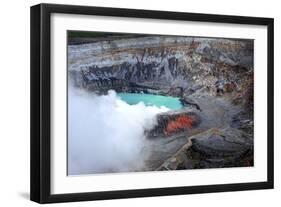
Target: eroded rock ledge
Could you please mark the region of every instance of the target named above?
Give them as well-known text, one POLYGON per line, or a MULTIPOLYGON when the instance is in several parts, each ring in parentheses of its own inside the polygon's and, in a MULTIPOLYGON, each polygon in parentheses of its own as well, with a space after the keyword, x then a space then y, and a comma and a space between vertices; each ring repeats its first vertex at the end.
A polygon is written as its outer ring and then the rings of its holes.
POLYGON ((133 87, 132 83, 136 84, 141 88, 161 91, 164 94, 169 92, 172 96, 174 91, 177 95, 179 86, 185 94, 192 93, 200 88, 209 86, 209 89, 215 90, 215 84, 217 80, 224 84, 236 83, 232 88, 237 88, 240 84, 238 81, 240 75, 253 69, 253 40, 235 40, 204 38, 181 37, 175 36, 148 36, 128 39, 121 39, 78 45, 72 45, 68 46, 68 63, 71 80, 79 87, 87 88, 93 91, 105 91, 109 89, 127 90, 129 86, 133 87))
POLYGON ((168 170, 191 169, 209 168, 226 167, 234 167, 253 166, 253 140, 246 136, 242 131, 232 128, 222 128, 224 129, 213 128, 206 131, 193 136, 189 137, 188 142, 181 148, 170 158, 163 163, 157 170, 168 170))

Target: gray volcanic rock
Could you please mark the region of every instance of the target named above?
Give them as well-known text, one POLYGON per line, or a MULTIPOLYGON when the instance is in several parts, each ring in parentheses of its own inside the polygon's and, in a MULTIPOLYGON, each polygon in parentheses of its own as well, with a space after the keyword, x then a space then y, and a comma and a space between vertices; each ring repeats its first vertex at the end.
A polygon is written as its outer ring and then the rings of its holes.
MULTIPOLYGON (((239 79, 242 74, 252 70, 253 64, 253 40, 233 40, 210 38, 201 38, 170 36, 140 36, 140 37, 125 39, 114 39, 87 44, 71 45, 68 46, 68 67, 71 79, 77 86, 89 89, 93 91, 99 91, 101 86, 111 89, 115 89, 115 84, 113 80, 122 80, 125 84, 134 83, 162 91, 162 93, 178 96, 183 93, 191 93, 201 88, 214 88, 215 84, 218 80, 222 83, 234 82, 239 85, 239 79), (184 89, 179 92, 180 88, 184 89), (212 77, 212 81, 208 81, 212 77)), ((126 90, 126 87, 117 87, 121 90, 126 90)))
POLYGON ((209 156, 212 157, 221 157, 232 156, 237 153, 240 154, 244 151, 248 149, 252 144, 252 140, 249 140, 248 137, 243 136, 243 132, 239 130, 232 128, 228 128, 226 129, 222 129, 215 131, 215 130, 210 132, 199 138, 193 139, 192 141, 192 145, 191 149, 207 157, 209 156))
POLYGON ((229 128, 219 129, 213 128, 206 131, 190 137, 188 142, 174 155, 163 163, 157 170, 167 170, 186 169, 209 168, 225 167, 248 166, 253 166, 253 140, 247 136, 240 130, 228 127, 229 128))

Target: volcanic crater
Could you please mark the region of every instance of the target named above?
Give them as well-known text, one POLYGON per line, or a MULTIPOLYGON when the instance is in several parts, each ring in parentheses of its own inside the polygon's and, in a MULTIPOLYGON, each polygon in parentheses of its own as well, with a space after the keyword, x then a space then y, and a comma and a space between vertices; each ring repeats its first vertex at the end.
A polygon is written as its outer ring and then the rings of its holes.
POLYGON ((138 170, 172 170, 187 169, 253 166, 253 40, 249 40, 214 38, 204 38, 173 36, 145 35, 135 35, 117 36, 95 39, 88 38, 86 42, 78 38, 69 39, 68 52, 68 71, 70 82, 78 88, 101 95, 113 90, 119 93, 136 93, 169 96, 179 98, 182 108, 158 114, 156 126, 151 130, 145 132, 148 142, 149 157, 144 168, 138 170))

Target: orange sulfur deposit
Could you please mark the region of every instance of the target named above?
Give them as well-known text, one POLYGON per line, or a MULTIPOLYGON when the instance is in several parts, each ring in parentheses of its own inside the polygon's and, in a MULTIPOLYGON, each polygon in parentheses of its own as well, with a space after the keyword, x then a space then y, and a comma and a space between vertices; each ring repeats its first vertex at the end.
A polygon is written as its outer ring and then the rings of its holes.
POLYGON ((176 119, 169 122, 165 130, 164 131, 165 135, 169 135, 176 132, 180 130, 188 129, 192 128, 193 123, 194 121, 191 117, 186 115, 183 115, 176 118, 176 119))

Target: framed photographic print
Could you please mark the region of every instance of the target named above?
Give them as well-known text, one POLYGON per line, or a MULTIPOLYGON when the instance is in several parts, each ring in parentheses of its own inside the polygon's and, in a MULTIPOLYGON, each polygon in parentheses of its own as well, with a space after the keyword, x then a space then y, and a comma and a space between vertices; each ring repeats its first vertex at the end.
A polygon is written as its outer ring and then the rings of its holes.
POLYGON ((110 8, 45 4, 31 6, 31 200, 42 203, 94 200, 138 197, 248 190, 273 188, 273 19, 266 18, 218 15, 110 8))

